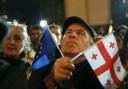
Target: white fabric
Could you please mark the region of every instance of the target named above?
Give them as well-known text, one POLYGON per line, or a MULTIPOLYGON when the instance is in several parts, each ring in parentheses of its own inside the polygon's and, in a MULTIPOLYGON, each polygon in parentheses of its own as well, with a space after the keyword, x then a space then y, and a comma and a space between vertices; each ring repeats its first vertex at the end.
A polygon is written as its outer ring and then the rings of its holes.
MULTIPOLYGON (((110 56, 110 60, 109 64, 113 63, 111 62, 116 54, 117 54, 118 50, 118 48, 116 40, 114 36, 112 35, 114 34, 109 34, 100 41, 93 45, 84 52, 84 54, 89 63, 94 71, 96 73, 97 69, 102 66, 106 64, 106 62, 100 51, 101 50, 103 50, 102 47, 98 47, 98 44, 102 42, 105 49, 106 49, 106 53, 105 57, 108 54, 110 56), (110 47, 111 42, 113 45, 114 43, 113 47, 110 47), (96 56, 94 59, 92 55, 95 54, 96 56)), ((111 67, 108 69, 107 69, 100 74, 97 75, 98 74, 96 74, 98 78, 101 83, 104 87, 104 88, 108 89, 112 89, 116 87, 117 87, 116 83, 115 83, 113 78, 112 75, 112 71, 110 71, 110 68, 115 72, 114 73, 115 75, 119 81, 123 81, 124 78, 126 74, 126 72, 123 67, 120 61, 120 57, 118 56, 111 67), (110 79, 110 86, 109 83, 107 86, 106 84, 108 80, 108 84, 109 82, 110 79)), ((100 70, 102 71, 102 70, 104 67, 100 70)))

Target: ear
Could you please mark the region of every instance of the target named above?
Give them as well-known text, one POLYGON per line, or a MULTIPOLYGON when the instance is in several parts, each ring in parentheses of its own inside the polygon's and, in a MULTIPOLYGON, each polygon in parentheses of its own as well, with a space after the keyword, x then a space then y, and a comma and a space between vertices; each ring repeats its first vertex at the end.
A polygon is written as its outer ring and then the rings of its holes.
POLYGON ((62 46, 63 40, 63 39, 62 37, 60 41, 60 42, 62 46))
POLYGON ((91 36, 89 39, 91 46, 94 42, 92 37, 91 36))
POLYGON ((61 37, 60 43, 62 44, 64 39, 65 35, 61 37))

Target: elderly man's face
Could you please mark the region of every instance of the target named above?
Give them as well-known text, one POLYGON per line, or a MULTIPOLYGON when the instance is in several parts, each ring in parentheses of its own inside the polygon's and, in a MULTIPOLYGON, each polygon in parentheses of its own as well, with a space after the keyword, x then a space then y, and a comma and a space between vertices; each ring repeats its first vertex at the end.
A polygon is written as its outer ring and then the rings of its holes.
POLYGON ((93 42, 93 41, 89 34, 82 25, 78 24, 73 24, 71 25, 67 28, 64 36, 62 40, 62 44, 61 49, 64 54, 79 54, 77 53, 81 52, 90 46, 93 42))

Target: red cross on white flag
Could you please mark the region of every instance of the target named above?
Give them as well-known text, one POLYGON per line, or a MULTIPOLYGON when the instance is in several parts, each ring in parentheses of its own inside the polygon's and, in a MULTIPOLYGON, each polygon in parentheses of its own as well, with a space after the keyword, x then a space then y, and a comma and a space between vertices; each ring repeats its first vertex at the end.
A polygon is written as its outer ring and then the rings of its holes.
POLYGON ((123 67, 120 61, 120 58, 118 54, 118 48, 116 40, 114 36, 112 35, 114 34, 109 34, 100 41, 93 45, 84 52, 84 54, 88 61, 98 78, 101 83, 104 87, 104 88, 108 88, 111 89, 112 87, 116 87, 120 85, 124 78, 126 74, 126 72, 123 67))

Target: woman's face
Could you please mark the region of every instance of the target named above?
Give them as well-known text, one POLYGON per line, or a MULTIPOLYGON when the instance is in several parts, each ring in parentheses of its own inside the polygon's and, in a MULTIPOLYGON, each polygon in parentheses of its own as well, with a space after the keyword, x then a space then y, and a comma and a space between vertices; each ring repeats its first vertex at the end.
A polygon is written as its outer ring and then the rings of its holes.
POLYGON ((2 51, 4 55, 9 57, 18 58, 23 50, 24 48, 25 43, 24 39, 23 35, 24 37, 23 32, 21 29, 22 28, 14 27, 13 27, 12 26, 11 31, 8 36, 2 43, 2 51))

